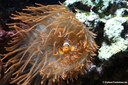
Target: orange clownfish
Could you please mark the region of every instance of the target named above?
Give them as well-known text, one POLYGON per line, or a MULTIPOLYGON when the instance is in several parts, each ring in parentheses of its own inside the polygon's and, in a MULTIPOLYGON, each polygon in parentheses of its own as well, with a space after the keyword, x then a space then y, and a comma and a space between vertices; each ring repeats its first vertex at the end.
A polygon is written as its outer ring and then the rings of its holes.
POLYGON ((70 45, 69 42, 65 41, 67 42, 64 42, 63 47, 58 49, 59 54, 63 54, 61 55, 68 53, 72 51, 74 51, 75 47, 70 45))

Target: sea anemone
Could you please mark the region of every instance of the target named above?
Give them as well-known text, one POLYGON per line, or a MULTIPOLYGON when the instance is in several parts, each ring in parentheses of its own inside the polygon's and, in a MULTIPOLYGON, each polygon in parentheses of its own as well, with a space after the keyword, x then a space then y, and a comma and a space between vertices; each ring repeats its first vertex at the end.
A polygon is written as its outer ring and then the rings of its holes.
POLYGON ((21 12, 17 12, 16 14, 12 14, 12 18, 15 22, 7 25, 11 28, 15 29, 16 33, 13 35, 11 40, 6 48, 7 52, 2 59, 7 61, 5 74, 9 73, 13 73, 12 74, 10 81, 11 84, 34 85, 38 85, 42 84, 43 85, 56 83, 57 84, 62 84, 63 79, 65 81, 77 79, 79 74, 80 75, 84 75, 86 73, 87 67, 88 62, 91 62, 95 55, 95 51, 96 51, 98 47, 95 42, 94 40, 95 34, 88 30, 88 28, 84 27, 86 26, 76 19, 74 14, 68 10, 65 6, 61 5, 49 5, 45 6, 40 4, 36 4, 36 7, 28 7, 21 12))

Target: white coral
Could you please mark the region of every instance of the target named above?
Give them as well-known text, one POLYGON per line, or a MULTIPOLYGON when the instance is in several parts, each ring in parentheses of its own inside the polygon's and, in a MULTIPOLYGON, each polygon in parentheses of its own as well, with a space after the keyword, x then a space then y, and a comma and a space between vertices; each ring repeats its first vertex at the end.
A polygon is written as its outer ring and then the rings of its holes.
MULTIPOLYGON (((94 6, 95 4, 91 1, 93 0, 67 0, 63 3, 67 6, 76 2, 80 2, 89 6, 94 6)), ((95 3, 98 3, 99 1, 100 0, 95 0, 95 3)))
POLYGON ((117 15, 115 16, 121 16, 125 13, 123 12, 126 11, 128 12, 128 9, 126 8, 121 8, 117 10, 116 10, 115 14, 117 15))
POLYGON ((92 13, 91 11, 88 16, 88 13, 83 13, 77 12, 76 14, 76 18, 80 21, 84 23, 89 26, 93 26, 91 25, 92 23, 90 22, 94 21, 93 25, 94 23, 94 28, 96 26, 100 19, 99 20, 99 15, 98 15, 92 11, 92 13))
POLYGON ((120 36, 122 31, 124 28, 122 25, 122 23, 126 22, 128 20, 126 18, 120 17, 114 17, 116 18, 109 19, 106 23, 104 29, 104 36, 107 36, 108 39, 113 41, 114 42, 110 44, 112 45, 107 45, 104 41, 102 44, 101 48, 99 49, 99 53, 98 57, 102 59, 107 59, 111 57, 113 55, 121 51, 125 51, 128 47, 128 39, 126 39, 128 38, 124 39, 120 36))

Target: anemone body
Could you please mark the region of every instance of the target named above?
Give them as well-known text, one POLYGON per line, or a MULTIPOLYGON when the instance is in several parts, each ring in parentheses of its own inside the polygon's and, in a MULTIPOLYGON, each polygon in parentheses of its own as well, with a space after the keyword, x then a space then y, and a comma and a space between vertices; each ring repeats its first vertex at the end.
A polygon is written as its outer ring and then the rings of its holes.
POLYGON ((12 73, 12 77, 11 78, 10 83, 14 84, 25 85, 40 85, 40 84, 44 85, 48 84, 50 85, 54 83, 58 84, 62 84, 62 81, 65 80, 65 81, 77 79, 78 75, 82 75, 86 73, 87 63, 90 62, 95 53, 97 46, 94 41, 94 38, 95 34, 91 32, 80 22, 75 18, 74 14, 67 9, 62 5, 50 5, 46 6, 38 4, 37 5, 36 7, 28 7, 22 11, 25 11, 23 12, 17 12, 17 14, 13 14, 11 18, 15 20, 17 22, 9 24, 10 28, 14 28, 16 32, 14 36, 13 34, 12 40, 8 43, 8 47, 6 47, 6 50, 10 53, 4 54, 6 55, 2 58, 8 60, 6 65, 6 69, 7 68, 5 73, 12 73))

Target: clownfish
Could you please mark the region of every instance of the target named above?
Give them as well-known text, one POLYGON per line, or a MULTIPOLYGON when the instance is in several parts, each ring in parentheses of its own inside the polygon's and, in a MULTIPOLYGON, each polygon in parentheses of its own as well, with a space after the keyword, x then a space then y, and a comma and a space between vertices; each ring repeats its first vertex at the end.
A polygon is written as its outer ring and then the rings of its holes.
POLYGON ((63 47, 58 49, 59 54, 63 54, 61 55, 68 53, 72 51, 74 51, 75 47, 70 45, 68 41, 65 41, 63 45, 63 47))

